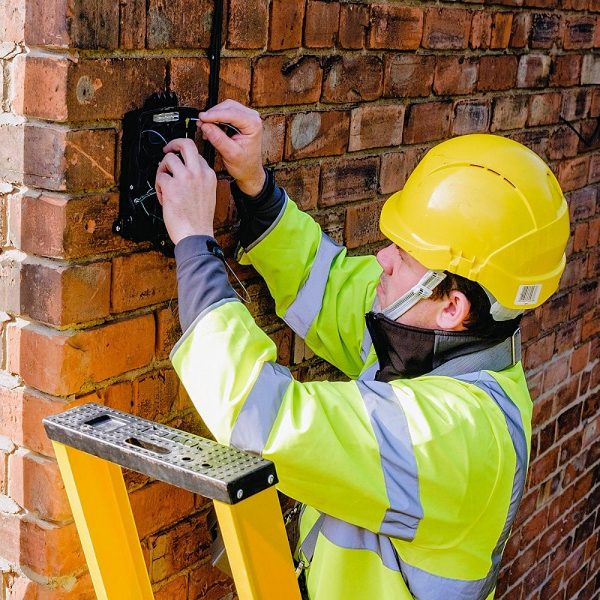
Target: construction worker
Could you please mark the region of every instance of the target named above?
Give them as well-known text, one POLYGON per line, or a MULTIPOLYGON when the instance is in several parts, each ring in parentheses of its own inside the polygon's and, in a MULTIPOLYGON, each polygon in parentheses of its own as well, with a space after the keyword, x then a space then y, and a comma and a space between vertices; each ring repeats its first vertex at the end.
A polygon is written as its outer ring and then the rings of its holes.
POLYGON ((379 227, 391 243, 373 256, 351 257, 325 234, 310 216, 300 211, 261 163, 262 122, 257 112, 229 100, 200 115, 200 131, 219 151, 231 176, 241 224, 242 263, 252 264, 266 281, 280 317, 316 352, 347 375, 348 381, 299 382, 277 361, 276 345, 257 325, 228 282, 223 255, 213 236, 216 177, 189 140, 176 140, 167 145, 156 182, 167 228, 175 246, 183 336, 171 354, 172 362, 197 409, 218 441, 270 458, 276 465, 282 492, 303 503, 297 559, 303 567, 308 596, 311 600, 492 599, 504 548, 524 490, 530 448, 532 404, 521 365, 518 326, 521 313, 544 302, 558 288, 569 230, 567 205, 554 175, 536 154, 516 142, 495 135, 465 135, 439 144, 422 159, 402 190, 386 200, 379 227), (241 131, 230 140, 215 123, 231 123, 241 131))

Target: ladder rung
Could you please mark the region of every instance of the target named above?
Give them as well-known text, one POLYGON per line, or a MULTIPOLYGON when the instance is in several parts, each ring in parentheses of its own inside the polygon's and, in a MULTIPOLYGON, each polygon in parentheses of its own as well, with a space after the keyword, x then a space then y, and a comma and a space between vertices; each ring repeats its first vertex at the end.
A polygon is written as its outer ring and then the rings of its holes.
POLYGON ((151 477, 228 504, 233 504, 274 485, 277 481, 274 464, 270 461, 211 440, 94 403, 88 403, 44 419, 43 423, 50 439, 88 453, 151 477))

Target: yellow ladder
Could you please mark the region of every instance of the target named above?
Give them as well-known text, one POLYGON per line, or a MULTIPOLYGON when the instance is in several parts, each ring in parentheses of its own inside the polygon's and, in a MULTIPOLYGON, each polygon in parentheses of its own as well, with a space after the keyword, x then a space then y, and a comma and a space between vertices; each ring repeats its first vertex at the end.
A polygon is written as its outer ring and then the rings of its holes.
POLYGON ((240 600, 301 600, 275 486, 277 479, 274 465, 269 461, 191 434, 96 404, 89 403, 45 419, 44 425, 54 448, 97 597, 102 600, 151 600, 153 595, 120 466, 212 499, 238 594, 240 600))

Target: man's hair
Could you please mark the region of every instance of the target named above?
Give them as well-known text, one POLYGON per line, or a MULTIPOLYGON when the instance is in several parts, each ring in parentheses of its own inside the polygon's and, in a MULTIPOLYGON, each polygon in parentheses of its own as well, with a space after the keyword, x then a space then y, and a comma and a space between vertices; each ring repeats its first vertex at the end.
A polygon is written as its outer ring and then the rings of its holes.
POLYGON ((463 277, 446 271, 446 278, 434 288, 431 298, 433 300, 441 300, 454 290, 462 292, 467 298, 471 305, 469 314, 463 324, 466 329, 470 331, 478 331, 491 332, 497 324, 494 320, 490 313, 491 304, 487 294, 479 284, 463 277))

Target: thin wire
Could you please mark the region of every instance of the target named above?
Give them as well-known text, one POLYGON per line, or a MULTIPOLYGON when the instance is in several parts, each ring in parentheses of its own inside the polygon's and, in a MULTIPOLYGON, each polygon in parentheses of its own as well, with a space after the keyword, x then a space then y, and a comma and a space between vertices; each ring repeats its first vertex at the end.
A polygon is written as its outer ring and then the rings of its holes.
POLYGON ((159 132, 155 130, 151 129, 150 130, 146 129, 141 131, 140 136, 144 134, 145 133, 153 133, 160 137, 164 142, 166 146, 168 143, 168 142, 163 135, 159 132))

